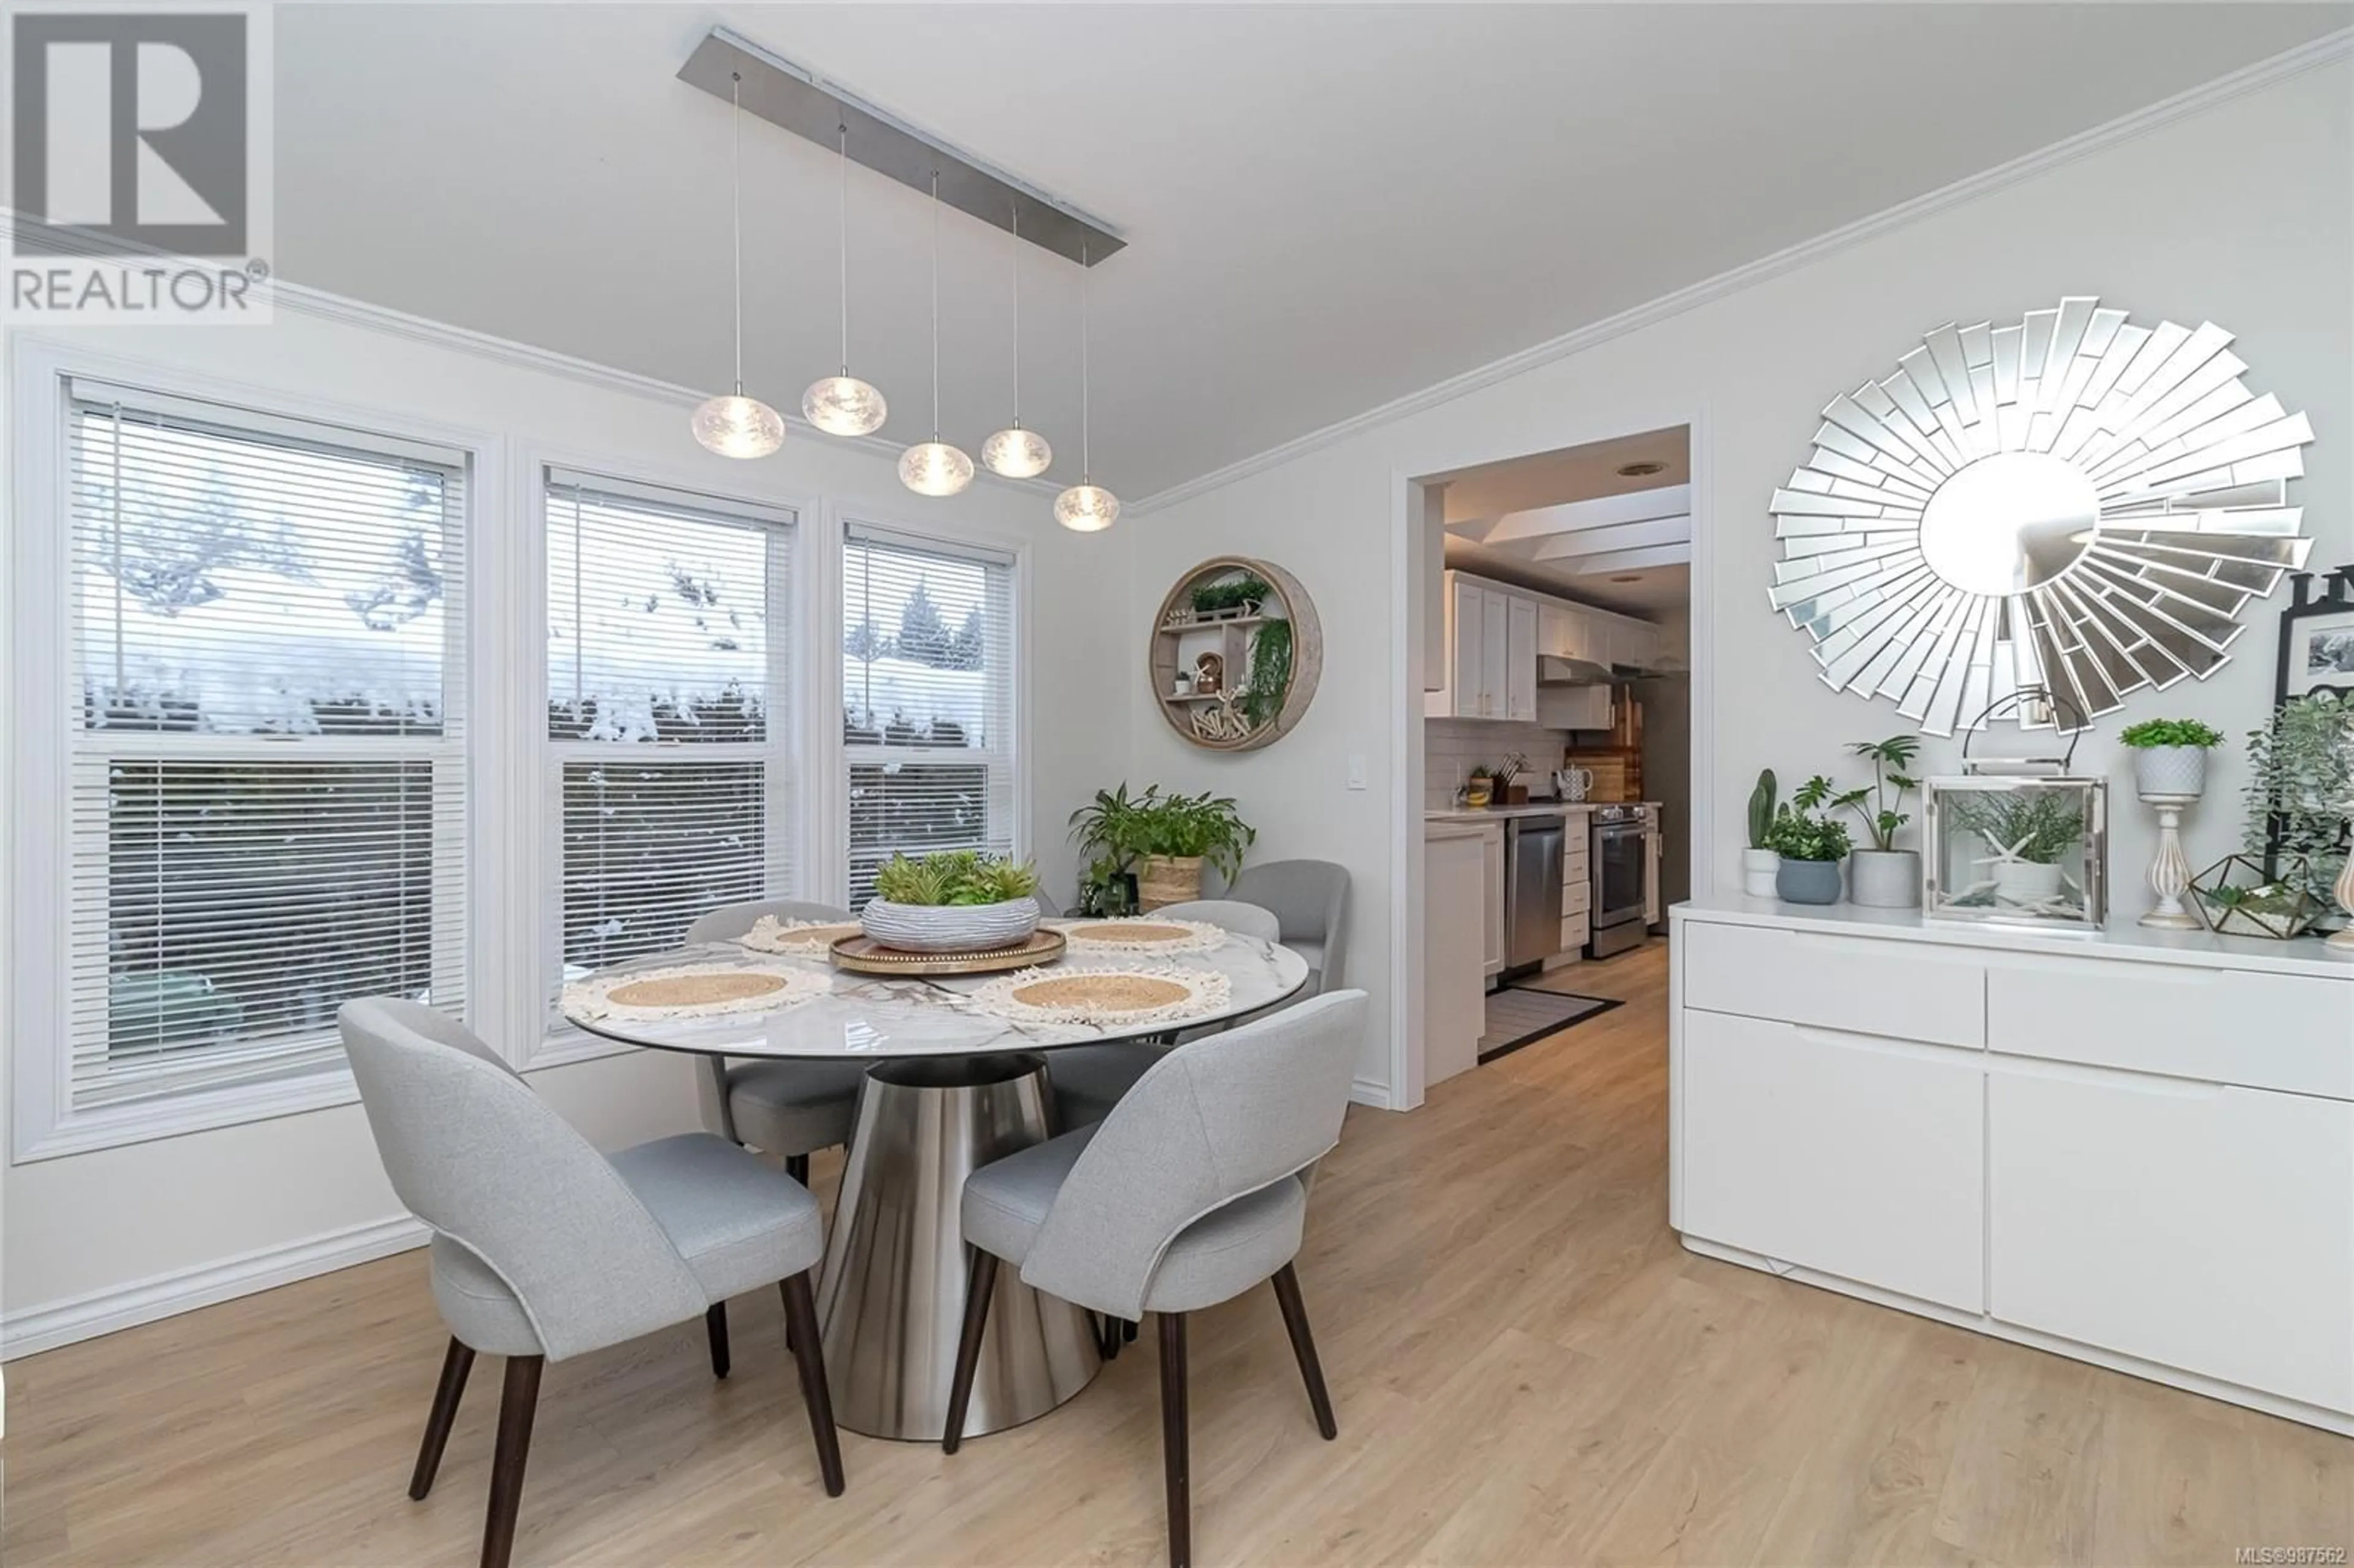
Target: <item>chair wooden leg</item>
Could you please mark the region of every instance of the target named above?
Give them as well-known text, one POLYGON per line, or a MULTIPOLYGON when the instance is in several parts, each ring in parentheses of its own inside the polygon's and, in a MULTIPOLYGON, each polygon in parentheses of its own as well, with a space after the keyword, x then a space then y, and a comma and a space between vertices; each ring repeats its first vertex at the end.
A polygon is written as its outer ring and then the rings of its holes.
POLYGON ((959 1342, 953 1370, 942 1445, 944 1453, 954 1454, 960 1446, 999 1265, 998 1257, 976 1247, 970 1249, 971 1264, 959 1342))
POLYGON ((512 1552, 544 1358, 535 1356, 510 1357, 506 1361, 481 1561, 482 1568, 507 1568, 512 1552))
POLYGON ((731 1364, 726 1302, 712 1303, 706 1310, 705 1322, 711 1364, 714 1377, 724 1380, 729 1375, 731 1364))
POLYGON ((1123 1319, 1120 1322, 1120 1334, 1125 1343, 1135 1343, 1139 1336, 1139 1325, 1137 1321, 1123 1319))
POLYGON ((786 1173, 793 1180, 806 1188, 810 1179, 810 1156, 804 1153, 787 1157, 785 1162, 786 1173))
POLYGON ((476 1352, 453 1337, 450 1340, 408 1494, 414 1499, 424 1499, 433 1484, 476 1352))
POLYGON ((1329 1393, 1312 1337, 1293 1265, 1288 1263, 1274 1275, 1272 1281, 1291 1345, 1306 1388, 1318 1430, 1328 1440, 1337 1437, 1337 1426, 1329 1393))
POLYGON ((1161 1395, 1170 1568, 1188 1568, 1190 1558, 1190 1492, 1185 1314, 1160 1312, 1157 1316, 1159 1341, 1161 1395))
POLYGON ((831 1497, 839 1497, 844 1489, 843 1473, 816 1316, 811 1276, 806 1270, 780 1282, 792 1350, 826 1492, 831 1497))
POLYGON ((1093 1318, 1098 1351, 1107 1361, 1116 1360, 1125 1340, 1122 1320, 1108 1314, 1097 1314, 1093 1318))

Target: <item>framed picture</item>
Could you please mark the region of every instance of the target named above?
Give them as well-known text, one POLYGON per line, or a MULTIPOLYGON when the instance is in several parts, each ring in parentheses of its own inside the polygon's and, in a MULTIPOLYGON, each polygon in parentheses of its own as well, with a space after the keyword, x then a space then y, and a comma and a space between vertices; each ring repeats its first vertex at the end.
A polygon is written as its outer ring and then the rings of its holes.
POLYGON ((2302 572, 2292 577, 2292 603, 2281 612, 2281 630, 2275 695, 2275 705, 2325 687, 2354 694, 2354 567, 2342 567, 2320 577, 2321 594, 2314 597, 2315 575, 2302 572))

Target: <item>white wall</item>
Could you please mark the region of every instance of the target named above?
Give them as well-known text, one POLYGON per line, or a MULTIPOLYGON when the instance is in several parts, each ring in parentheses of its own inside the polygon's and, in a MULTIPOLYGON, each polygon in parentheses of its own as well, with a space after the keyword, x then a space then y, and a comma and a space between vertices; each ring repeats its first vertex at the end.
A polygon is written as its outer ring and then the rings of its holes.
MULTIPOLYGON (((954 535, 960 526, 1027 541, 1031 575, 1028 845, 1052 886, 1067 890, 1075 879, 1063 824, 1070 810, 1118 761, 1119 726, 1106 744, 1103 720, 1129 697, 1121 667, 1101 651, 1126 625, 1119 585, 1129 578, 1127 535, 1073 535, 1052 524, 1050 495, 984 481, 953 502, 924 502, 898 485, 890 457, 795 429, 779 457, 748 465, 703 454, 686 432, 686 399, 673 390, 585 367, 572 375, 547 357, 365 310, 335 321, 282 307, 270 328, 111 328, 46 335, 72 348, 245 386, 299 407, 307 399, 485 432, 506 443, 510 482, 476 495, 477 516, 493 528, 529 528, 519 454, 534 447, 556 448, 613 473, 686 477, 716 492, 819 498, 825 506, 803 520, 822 543, 840 506, 866 518, 954 535)), ((13 1349, 107 1327, 297 1272, 410 1242, 356 1104, 10 1167, 0 1174, 0 1310, 13 1349)), ((634 1052, 535 1072, 534 1084, 601 1145, 626 1143, 696 1125, 691 1062, 634 1052)), ((54 526, 51 518, 8 518, 9 527, 54 526)), ((10 334, 11 361, 28 340, 10 334)))
MULTIPOLYGON (((1407 977, 1413 966, 1392 961, 1393 887, 1393 790, 1422 791, 1419 760, 1392 715, 1408 700, 1390 656, 1394 639, 1420 659, 1401 578, 1406 478, 1694 420, 1695 524, 1704 531, 1695 584, 1696 893, 1731 883, 1748 782, 1768 764, 1787 778, 1840 767, 1842 743, 1906 729, 1892 704, 1834 692, 1820 684, 1804 637, 1766 607, 1774 540, 1766 498, 1805 456, 1821 408, 1836 394, 1888 373, 1925 331, 1947 321, 2011 321, 2067 293, 2096 293, 2142 322, 2215 320, 2235 333, 2253 386, 2311 415, 2317 432, 2301 493, 2317 566, 2354 560, 2354 471, 2349 443, 2354 255, 2354 73, 2342 48, 2326 63, 2042 169, 1667 317, 1147 512, 1137 531, 1136 625, 1184 566, 1217 550, 1265 556, 1298 573, 1321 609, 1329 643, 1321 692, 1298 732, 1267 750, 1227 758, 1193 751, 1148 718, 1137 721, 1132 778, 1230 790, 1261 830, 1261 853, 1326 855, 1352 868, 1359 893, 1350 968, 1358 978, 1407 977), (1371 789, 1343 793, 1346 756, 1373 758, 1371 789)), ((2269 710, 2276 604, 2257 603, 2233 661, 2207 683, 2132 698, 2127 715, 2183 715, 2242 736, 2269 710)), ((2221 760, 2186 837, 2194 862, 2221 854, 2237 840, 2243 768, 2237 746, 2221 760)), ((2126 788, 2115 817, 2110 863, 2121 909, 2133 913, 2154 835, 2126 788)), ((2123 779, 2114 719, 2084 745, 2079 766, 2123 779)), ((1959 747, 1932 746, 1929 770, 1950 770, 1959 747)), ((1386 1044, 1367 1047, 1366 1077, 1386 1071, 1386 1044)))

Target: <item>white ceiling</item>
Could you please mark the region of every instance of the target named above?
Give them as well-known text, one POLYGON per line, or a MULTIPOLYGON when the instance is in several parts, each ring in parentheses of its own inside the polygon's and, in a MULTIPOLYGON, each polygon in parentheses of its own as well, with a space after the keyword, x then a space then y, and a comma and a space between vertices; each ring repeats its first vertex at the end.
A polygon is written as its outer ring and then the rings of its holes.
MULTIPOLYGON (((693 43, 718 21, 1111 223, 1131 246, 1096 270, 1095 474, 1131 500, 1930 190, 2347 24, 2354 5, 2159 3, 2067 5, 282 5, 276 10, 276 253, 283 277, 678 383, 717 388, 727 374, 727 107, 674 79, 693 43)), ((832 159, 807 143, 747 121, 748 384, 782 408, 837 363, 832 159)), ((914 441, 928 431, 925 203, 912 191, 854 171, 853 364, 892 398, 888 436, 914 441)), ((952 212, 944 220, 944 434, 972 450, 1007 413, 1009 240, 952 212)), ((1056 441, 1058 479, 1076 471, 1076 269, 1025 247, 1025 421, 1056 441)))
POLYGON ((1537 590, 1653 619, 1689 607, 1689 564, 1659 565, 1597 575, 1575 570, 1576 563, 1533 559, 1538 539, 1512 547, 1491 546, 1457 530, 1475 520, 1690 482, 1689 428, 1677 426, 1424 477, 1445 484, 1443 513, 1451 531, 1444 547, 1447 566, 1537 590), (1659 463, 1656 474, 1621 475, 1621 466, 1659 463))

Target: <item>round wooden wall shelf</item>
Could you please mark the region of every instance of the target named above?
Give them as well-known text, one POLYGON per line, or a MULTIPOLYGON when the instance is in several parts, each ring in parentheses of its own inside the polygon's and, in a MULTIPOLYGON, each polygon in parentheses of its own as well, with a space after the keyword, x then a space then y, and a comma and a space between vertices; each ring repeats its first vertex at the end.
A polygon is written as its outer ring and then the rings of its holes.
POLYGON ((1162 716, 1183 738, 1205 748, 1235 753, 1265 747, 1289 732, 1305 714, 1320 681, 1322 658, 1320 626, 1312 602, 1295 576, 1267 561, 1235 556, 1206 560, 1182 576, 1162 602, 1150 634, 1150 675, 1162 716))

